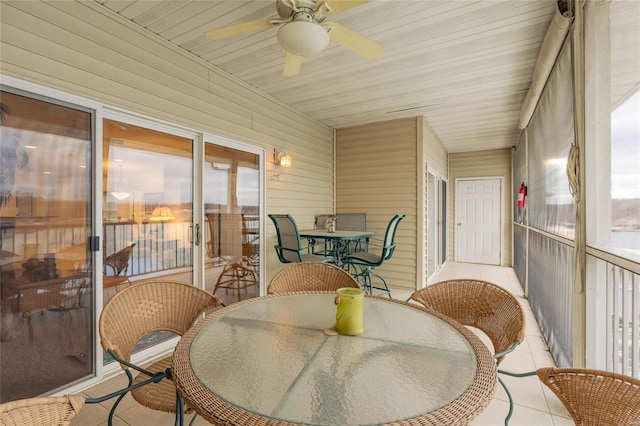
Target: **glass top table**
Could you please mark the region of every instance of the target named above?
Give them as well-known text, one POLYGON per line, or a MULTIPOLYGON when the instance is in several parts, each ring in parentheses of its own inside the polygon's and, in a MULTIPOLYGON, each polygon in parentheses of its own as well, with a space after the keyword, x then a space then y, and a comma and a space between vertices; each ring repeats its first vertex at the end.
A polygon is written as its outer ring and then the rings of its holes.
POLYGON ((349 254, 350 248, 350 244, 362 240, 368 241, 372 237, 376 236, 376 232, 370 231, 360 231, 338 230, 332 232, 323 229, 319 230, 303 230, 299 231, 300 238, 305 238, 313 245, 320 239, 331 241, 331 249, 335 265, 343 265, 343 259, 349 254))
POLYGON ((310 425, 427 424, 466 424, 483 410, 493 397, 497 378, 495 363, 489 351, 471 331, 445 317, 414 304, 373 296, 364 297, 364 333, 358 336, 331 335, 335 322, 335 293, 319 292, 272 295, 236 303, 213 313, 190 329, 182 338, 175 349, 172 374, 177 389, 188 405, 204 418, 216 424, 259 425, 301 424, 310 425))

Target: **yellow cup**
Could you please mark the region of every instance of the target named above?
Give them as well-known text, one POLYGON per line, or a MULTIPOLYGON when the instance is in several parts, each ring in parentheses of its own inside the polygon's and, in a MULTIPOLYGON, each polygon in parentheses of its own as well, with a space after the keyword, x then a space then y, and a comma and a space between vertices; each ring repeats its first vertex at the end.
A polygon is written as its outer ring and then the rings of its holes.
POLYGON ((364 320, 363 305, 364 307, 364 291, 356 288, 341 288, 337 290, 337 295, 335 301, 337 305, 336 314, 336 324, 335 328, 338 333, 345 335, 356 335, 361 334, 364 330, 363 324, 364 320))

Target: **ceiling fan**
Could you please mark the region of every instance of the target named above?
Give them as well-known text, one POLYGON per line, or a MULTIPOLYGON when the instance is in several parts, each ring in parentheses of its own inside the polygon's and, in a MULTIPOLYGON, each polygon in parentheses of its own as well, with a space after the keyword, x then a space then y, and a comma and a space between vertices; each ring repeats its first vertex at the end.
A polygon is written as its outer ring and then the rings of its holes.
POLYGON ((325 49, 331 41, 335 42, 365 58, 373 60, 382 55, 384 47, 380 44, 335 22, 327 21, 327 17, 369 2, 373 0, 276 0, 276 9, 278 17, 273 17, 246 22, 209 31, 205 33, 206 37, 213 40, 219 40, 250 32, 263 30, 280 24, 277 34, 278 43, 286 50, 285 62, 283 72, 283 76, 292 76, 298 74, 301 68, 303 57, 317 53, 325 49))

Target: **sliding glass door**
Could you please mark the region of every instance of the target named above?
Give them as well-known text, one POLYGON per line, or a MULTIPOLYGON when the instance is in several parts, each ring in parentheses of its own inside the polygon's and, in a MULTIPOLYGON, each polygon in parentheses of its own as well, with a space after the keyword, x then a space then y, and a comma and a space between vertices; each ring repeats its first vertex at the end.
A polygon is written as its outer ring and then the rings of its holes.
POLYGON ((206 225, 203 230, 206 252, 205 275, 205 288, 220 297, 227 304, 257 296, 260 292, 260 207, 261 179, 259 154, 250 148, 233 147, 220 141, 216 143, 205 143, 205 155, 203 169, 203 200, 206 225))
MULTIPOLYGON (((171 129, 157 130, 157 126, 105 119, 103 123, 103 166, 102 170, 103 192, 103 304, 119 291, 135 283, 153 280, 179 282, 193 284, 194 255, 192 234, 193 230, 193 213, 194 137, 171 133, 171 129)), ((174 337, 172 333, 156 333, 139 344, 138 352, 174 337)))
MULTIPOLYGON (((0 402, 60 392, 118 368, 96 343, 99 308, 124 289, 139 282, 168 281, 192 284, 215 293, 227 304, 260 295, 261 247, 264 162, 262 149, 220 138, 205 137, 203 133, 144 118, 85 101, 89 108, 1 86, 0 249, 0 402)), ((177 337, 168 331, 142 337, 133 358, 149 357, 171 349, 177 337)))
POLYGON ((93 262, 87 243, 95 230, 92 219, 92 141, 94 129, 93 112, 88 109, 9 88, 2 87, 0 107, 1 111, 0 219, 0 402, 36 396, 93 376, 94 370, 94 342, 95 318, 92 300, 94 285, 92 278, 93 262))

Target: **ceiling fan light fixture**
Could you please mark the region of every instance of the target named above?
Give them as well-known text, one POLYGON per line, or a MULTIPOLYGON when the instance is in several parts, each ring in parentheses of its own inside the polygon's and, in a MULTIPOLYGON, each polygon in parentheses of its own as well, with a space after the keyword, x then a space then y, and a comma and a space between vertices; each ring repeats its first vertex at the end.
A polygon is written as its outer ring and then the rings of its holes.
POLYGON ((300 21, 294 21, 285 24, 280 27, 277 34, 277 40, 282 47, 289 52, 301 56, 308 56, 322 51, 329 45, 329 36, 327 31, 320 25, 314 22, 300 21))

